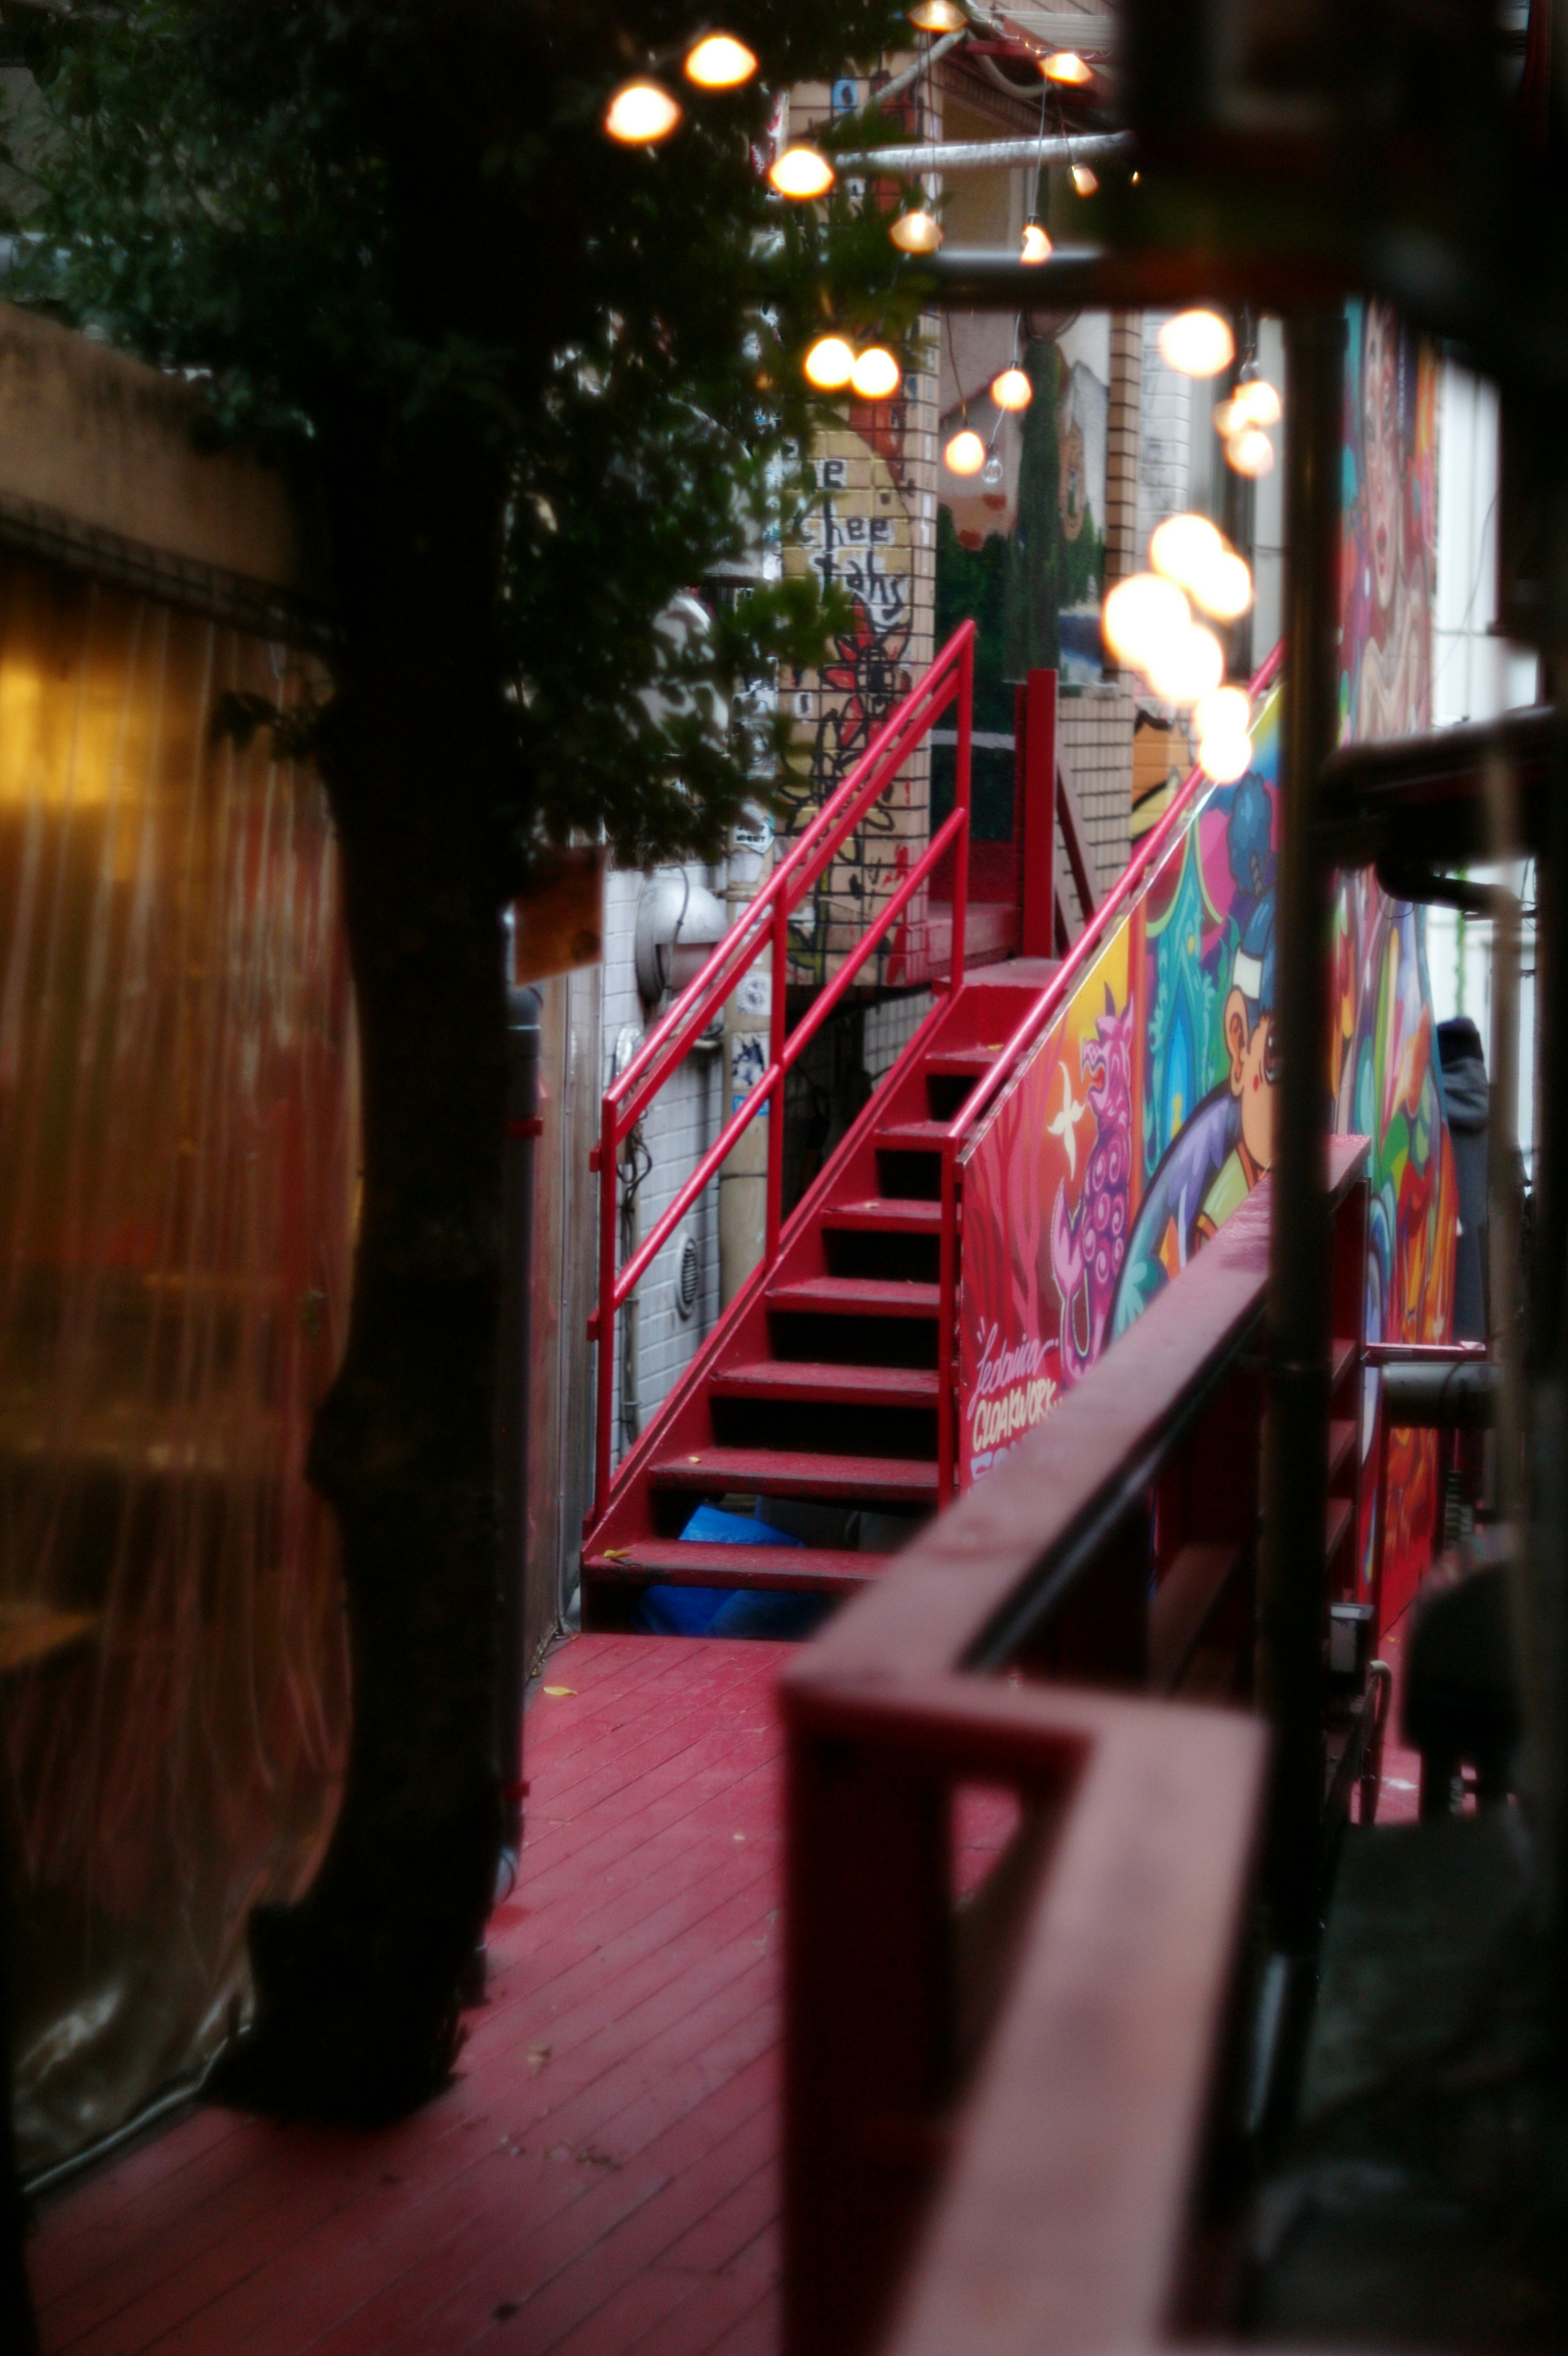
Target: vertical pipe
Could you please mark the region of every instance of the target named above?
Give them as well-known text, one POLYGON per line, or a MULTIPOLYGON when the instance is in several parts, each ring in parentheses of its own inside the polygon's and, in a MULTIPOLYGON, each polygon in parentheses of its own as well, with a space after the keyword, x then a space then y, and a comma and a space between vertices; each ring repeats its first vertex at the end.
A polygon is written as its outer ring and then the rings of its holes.
POLYGON ((530 1437, 529 1388, 531 1364, 536 1140, 539 1130, 540 995, 535 988, 508 989, 507 1141, 505 1150, 505 1238, 497 1397, 499 1486, 502 1532, 501 1625, 502 1673, 498 1696, 501 1777, 507 1816, 505 1840, 515 1868, 523 1838, 521 1767, 524 1693, 528 1668, 530 1575, 539 1569, 529 1558, 530 1437))
POLYGON ((1295 315, 1287 323, 1286 639, 1289 650, 1281 748, 1282 835, 1276 891, 1275 1030, 1281 1075, 1275 1093, 1269 1302, 1270 1379, 1260 1592, 1259 1688, 1276 1739, 1268 1878, 1274 1942, 1287 1953, 1309 1953, 1317 1939, 1317 1862, 1325 1776, 1321 1697, 1329 1390, 1330 1237, 1327 1197, 1328 873, 1316 851, 1314 822, 1319 771, 1336 739, 1340 472, 1346 327, 1342 313, 1295 315))

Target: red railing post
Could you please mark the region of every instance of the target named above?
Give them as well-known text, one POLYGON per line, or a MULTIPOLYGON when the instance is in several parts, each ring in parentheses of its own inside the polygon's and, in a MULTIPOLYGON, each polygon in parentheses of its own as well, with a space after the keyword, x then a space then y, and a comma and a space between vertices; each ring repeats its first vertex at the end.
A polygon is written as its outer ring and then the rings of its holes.
POLYGON ((975 640, 973 631, 964 641, 960 656, 955 773, 955 809, 963 814, 964 822, 957 834, 955 846, 951 958, 948 989, 956 993, 964 975, 971 799, 971 767, 975 640))
POLYGON ((945 1505, 957 1493, 956 1371, 955 1364, 957 1257, 956 1247, 956 1141, 950 1135, 944 1142, 942 1152, 938 1323, 938 1498, 945 1505))
POLYGON ((616 1309, 618 1111, 609 1096, 603 1101, 599 1154, 600 1202, 600 1270, 598 1307, 594 1323, 598 1348, 595 1472, 593 1513, 596 1517, 608 1501, 613 1468, 613 1385, 616 1309))
POLYGON ((772 971, 770 990, 770 1018, 769 1081, 773 1090, 767 1115, 769 1122, 765 1246, 764 1259, 770 1267, 777 1257, 782 1223, 783 1163, 785 1090, 784 1062, 789 905, 785 895, 781 894, 773 905, 772 928, 772 971))
POLYGON ((1019 955, 1050 958, 1055 954, 1056 853, 1055 798, 1057 758, 1057 672, 1049 669, 1031 669, 1018 694, 1024 732, 1017 775, 1021 790, 1016 831, 1019 840, 1020 900, 1019 955))

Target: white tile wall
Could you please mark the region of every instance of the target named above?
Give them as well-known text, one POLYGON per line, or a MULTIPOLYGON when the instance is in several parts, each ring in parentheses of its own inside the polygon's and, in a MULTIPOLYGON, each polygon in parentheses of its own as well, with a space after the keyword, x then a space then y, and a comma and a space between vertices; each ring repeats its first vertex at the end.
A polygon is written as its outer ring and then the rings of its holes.
MULTIPOLYGON (((648 1269, 638 1290, 638 1390, 642 1425, 647 1423, 717 1318, 720 1296, 717 1180, 699 1198, 648 1269), (696 1237, 702 1263, 699 1301, 690 1320, 681 1319, 675 1302, 683 1236, 688 1229, 696 1237)), ((715 1137, 721 1119, 721 1055, 699 1050, 688 1056, 645 1115, 644 1138, 654 1162, 639 1194, 639 1235, 648 1233, 715 1137)), ((625 1024, 642 1030, 649 1019, 637 991, 633 953, 637 898, 645 879, 641 873, 612 871, 606 878, 603 1016, 603 1077, 609 1084, 617 1036, 625 1024)), ((616 1456, 624 1449, 620 1407, 622 1331, 616 1336, 616 1456)), ((710 884, 709 870, 693 862, 687 870, 694 882, 710 884)))

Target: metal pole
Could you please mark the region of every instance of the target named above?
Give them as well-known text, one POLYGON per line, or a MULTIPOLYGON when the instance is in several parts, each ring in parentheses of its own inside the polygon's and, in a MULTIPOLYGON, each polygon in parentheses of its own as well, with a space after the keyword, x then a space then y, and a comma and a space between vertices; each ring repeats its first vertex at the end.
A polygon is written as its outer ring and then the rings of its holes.
POLYGON ((1300 313, 1287 320, 1286 680, 1281 748, 1282 834, 1276 887, 1275 1042, 1278 1055, 1271 1170, 1273 1198, 1269 1301, 1270 1393, 1264 1458, 1264 1509, 1261 1566, 1259 1685, 1276 1742, 1269 1868, 1274 1944, 1288 1954, 1309 1954, 1317 1940, 1318 1847, 1324 1794, 1322 1692, 1330 1335, 1330 1239, 1327 1201, 1328 875, 1313 840, 1317 776, 1336 738, 1339 519, 1345 334, 1343 313, 1300 313))

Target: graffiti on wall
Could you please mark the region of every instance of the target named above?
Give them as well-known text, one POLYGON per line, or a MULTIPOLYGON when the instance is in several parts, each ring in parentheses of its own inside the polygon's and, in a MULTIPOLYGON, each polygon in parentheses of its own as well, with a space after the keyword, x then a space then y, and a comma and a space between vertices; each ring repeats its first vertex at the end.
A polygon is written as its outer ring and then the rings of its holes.
MULTIPOLYGON (((965 1258, 960 1290, 961 1478, 966 1485, 987 1471, 1141 1314, 1250 1193, 1273 1161, 1279 693, 1274 692, 1256 715, 1254 767, 1234 786, 1211 787, 967 1152, 963 1168, 965 1258)), ((1371 1139, 1370 1331, 1437 1339, 1449 1330, 1457 1198, 1434 1066, 1431 1008, 1416 910, 1384 900, 1369 873, 1344 878, 1334 911, 1336 1021, 1330 1083, 1336 1130, 1371 1139)), ((1384 1579, 1430 1526, 1431 1473, 1412 1448, 1397 1490, 1391 1472, 1391 1529, 1384 1579)), ((1371 1569, 1371 1482, 1360 1536, 1363 1577, 1371 1569)), ((1376 1443, 1370 1416, 1361 1444, 1376 1443)))
MULTIPOLYGON (((1336 1008, 1331 1078, 1338 1126, 1359 1128, 1372 1140, 1367 1331, 1371 1339, 1439 1341, 1450 1335, 1456 1183, 1442 1108, 1421 907, 1390 902, 1369 873, 1345 878, 1336 906, 1334 935, 1336 1008)), ((1404 734, 1431 724, 1432 630, 1435 573, 1436 356, 1382 302, 1354 302, 1348 306, 1341 576, 1340 731, 1345 742, 1404 734)), ((1394 1430, 1389 1435, 1388 1526, 1384 1539, 1383 1610, 1388 1618, 1403 1607, 1426 1560, 1438 1512, 1436 1436, 1394 1430)), ((1381 1406, 1375 1376, 1369 1386, 1366 1446, 1378 1446, 1381 1406)), ((1370 1565, 1374 1541, 1369 1482, 1362 1563, 1370 1565)))
POLYGON ((961 1477, 966 1484, 984 1473, 1127 1329, 1260 1180, 1273 1155, 1277 695, 1272 695, 1255 723, 1256 767, 1234 786, 1211 787, 967 1153, 963 1173, 965 1244, 960 1307, 961 1477))
MULTIPOLYGON (((883 721, 908 692, 929 653, 929 624, 918 622, 915 546, 905 497, 896 473, 898 419, 875 425, 869 438, 846 425, 820 436, 813 459, 817 494, 785 562, 848 593, 852 619, 818 673, 795 673, 786 691, 797 755, 782 781, 783 836, 799 833, 849 772, 883 721)), ((791 921, 789 981, 817 985, 828 978, 832 959, 850 947, 925 843, 929 758, 923 750, 851 834, 791 921)), ((904 927, 900 924, 864 979, 892 982, 904 927)))

